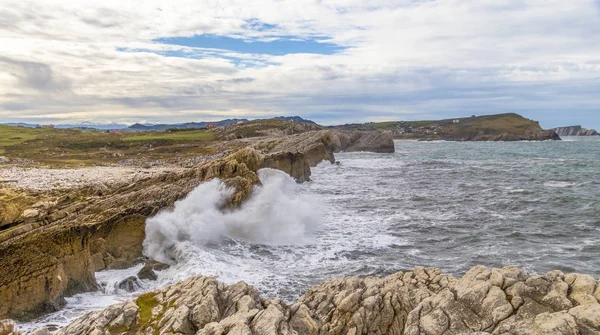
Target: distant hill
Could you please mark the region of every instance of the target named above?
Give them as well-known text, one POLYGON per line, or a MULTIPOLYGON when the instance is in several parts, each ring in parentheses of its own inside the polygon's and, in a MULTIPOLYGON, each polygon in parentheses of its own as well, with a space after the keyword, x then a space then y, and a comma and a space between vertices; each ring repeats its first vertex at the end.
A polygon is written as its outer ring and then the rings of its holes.
POLYGON ((83 122, 76 124, 56 124, 54 128, 65 129, 93 129, 102 130, 123 129, 128 127, 128 124, 121 124, 112 122, 107 124, 88 122, 83 122))
POLYGON ((503 114, 488 115, 439 120, 413 121, 396 121, 359 124, 350 124, 339 126, 337 128, 357 130, 380 130, 389 132, 394 138, 403 139, 436 140, 463 141, 507 141, 560 139, 556 133, 550 130, 543 130, 537 121, 530 120, 514 113, 507 113, 503 114))
POLYGON ((33 128, 39 127, 41 126, 37 124, 19 123, 5 123, 2 125, 13 126, 18 126, 22 127, 33 128))
MULTIPOLYGON (((125 124, 114 123, 100 124, 102 123, 85 122, 74 124, 57 124, 53 127, 63 129, 100 130, 121 130, 127 132, 137 132, 158 131, 162 131, 173 128, 178 129, 205 129, 209 124, 213 124, 217 127, 234 124, 241 122, 245 123, 250 121, 247 119, 241 119, 235 118, 212 122, 193 122, 169 124, 146 124, 136 123, 129 126, 125 124)), ((308 120, 298 116, 292 116, 288 117, 284 116, 274 117, 273 119, 285 121, 292 121, 301 123, 316 124, 314 121, 308 120)), ((7 123, 4 125, 13 126, 19 126, 31 128, 41 127, 37 124, 19 123, 7 123)))
POLYGON ((588 130, 589 129, 581 128, 583 127, 579 125, 577 126, 560 127, 552 129, 554 131, 560 136, 596 136, 600 135, 596 130, 592 129, 588 130))
POLYGON ((202 129, 207 128, 208 124, 213 124, 218 127, 232 124, 236 124, 241 121, 242 122, 248 122, 248 119, 239 119, 227 119, 219 121, 213 122, 193 122, 173 124, 167 124, 145 125, 137 123, 128 127, 125 131, 163 131, 169 129, 202 129))

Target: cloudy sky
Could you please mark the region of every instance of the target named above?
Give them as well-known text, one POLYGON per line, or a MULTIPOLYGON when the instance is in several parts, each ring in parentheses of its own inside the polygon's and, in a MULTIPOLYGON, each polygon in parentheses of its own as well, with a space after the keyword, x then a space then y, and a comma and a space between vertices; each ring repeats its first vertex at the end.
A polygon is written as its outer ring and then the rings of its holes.
POLYGON ((258 118, 279 115, 299 115, 326 124, 369 121, 430 119, 507 112, 515 112, 540 121, 544 127, 577 124, 600 129, 600 0, 298 0, 104 1, 0 0, 0 122, 60 123, 88 121, 107 122, 170 122, 212 120, 234 117, 258 118))

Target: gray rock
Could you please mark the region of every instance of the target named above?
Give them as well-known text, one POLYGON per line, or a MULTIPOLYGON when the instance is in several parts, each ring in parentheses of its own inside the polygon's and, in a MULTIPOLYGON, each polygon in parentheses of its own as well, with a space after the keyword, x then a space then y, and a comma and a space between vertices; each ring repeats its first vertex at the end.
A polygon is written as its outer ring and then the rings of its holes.
POLYGON ((133 276, 132 276, 125 279, 118 284, 117 287, 122 290, 129 292, 133 292, 141 288, 142 287, 137 277, 133 276))
POLYGON ((148 261, 147 261, 143 268, 137 273, 137 277, 140 279, 156 280, 157 278, 155 271, 161 271, 166 269, 170 266, 169 265, 157 261, 152 260, 148 261))

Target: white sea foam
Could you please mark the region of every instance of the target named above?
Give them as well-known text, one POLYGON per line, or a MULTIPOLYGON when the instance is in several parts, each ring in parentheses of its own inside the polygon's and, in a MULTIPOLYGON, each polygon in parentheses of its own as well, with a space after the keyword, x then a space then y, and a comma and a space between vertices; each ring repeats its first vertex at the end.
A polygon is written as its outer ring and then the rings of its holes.
POLYGON ((545 187, 556 188, 565 188, 572 187, 577 185, 577 183, 562 181, 547 181, 549 182, 545 182, 544 185, 545 187))
POLYGON ((271 169, 263 169, 258 172, 263 186, 256 188, 254 195, 239 209, 224 212, 220 209, 232 191, 219 180, 214 180, 200 185, 184 199, 177 202, 172 210, 162 212, 147 221, 144 245, 144 255, 163 262, 173 263, 175 257, 182 254, 181 250, 185 250, 189 245, 205 245, 209 243, 217 243, 226 238, 268 245, 290 245, 303 244, 309 241, 309 235, 320 221, 319 206, 315 199, 298 193, 295 181, 283 172, 271 169))

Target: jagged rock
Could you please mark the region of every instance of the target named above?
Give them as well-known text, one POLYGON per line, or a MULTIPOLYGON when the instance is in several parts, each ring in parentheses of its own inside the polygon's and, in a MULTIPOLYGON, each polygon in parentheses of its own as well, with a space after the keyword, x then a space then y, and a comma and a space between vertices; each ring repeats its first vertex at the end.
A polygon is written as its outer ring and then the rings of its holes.
POLYGON ((442 140, 453 141, 538 141, 553 140, 557 141, 561 140, 560 136, 553 130, 544 130, 537 126, 528 128, 522 135, 508 133, 494 134, 487 134, 482 130, 472 133, 469 132, 465 133, 459 133, 442 136, 442 140))
POLYGON ((271 154, 266 156, 261 167, 278 169, 287 173, 300 183, 309 181, 311 173, 309 164, 302 153, 296 152, 297 153, 287 152, 278 152, 280 153, 271 154))
POLYGON ((395 150, 393 139, 390 133, 371 131, 365 132, 359 131, 351 132, 338 130, 334 132, 336 144, 339 151, 354 152, 360 151, 382 153, 393 153, 395 150))
POLYGON ((11 162, 10 161, 10 159, 4 156, 0 156, 0 164, 5 163, 11 162))
POLYGON ((560 136, 595 136, 599 135, 597 131, 593 129, 586 129, 581 126, 577 125, 579 126, 560 127, 552 129, 554 131, 560 136))
POLYGON ((40 211, 36 209, 28 209, 23 212, 22 216, 24 219, 28 219, 37 217, 40 215, 40 211))
POLYGON ((278 299, 268 300, 259 297, 256 289, 243 283, 228 286, 218 283, 214 278, 196 277, 166 288, 140 296, 136 301, 112 306, 103 311, 91 313, 79 319, 58 333, 64 335, 87 333, 112 334, 112 329, 119 329, 119 333, 197 334, 202 335, 225 334, 403 334, 408 335, 483 334, 554 334, 558 335, 577 334, 598 334, 600 330, 600 306, 597 299, 587 301, 585 305, 577 303, 577 296, 597 287, 599 282, 592 283, 587 276, 565 275, 558 270, 542 275, 530 275, 517 268, 489 269, 478 265, 459 279, 444 274, 438 269, 417 268, 411 272, 400 272, 384 278, 346 278, 327 281, 310 289, 294 304, 288 305, 278 299))
POLYGON ((21 335, 22 333, 17 330, 16 325, 13 320, 5 319, 7 320, 0 320, 0 335, 21 335))
POLYGON ((151 261, 147 261, 143 268, 137 273, 137 277, 140 279, 156 280, 157 278, 155 271, 159 271, 167 269, 170 265, 159 262, 158 261, 150 260, 151 261))
POLYGON ((131 276, 118 283, 117 288, 123 290, 127 292, 133 292, 141 288, 142 287, 137 277, 133 276, 131 276))

